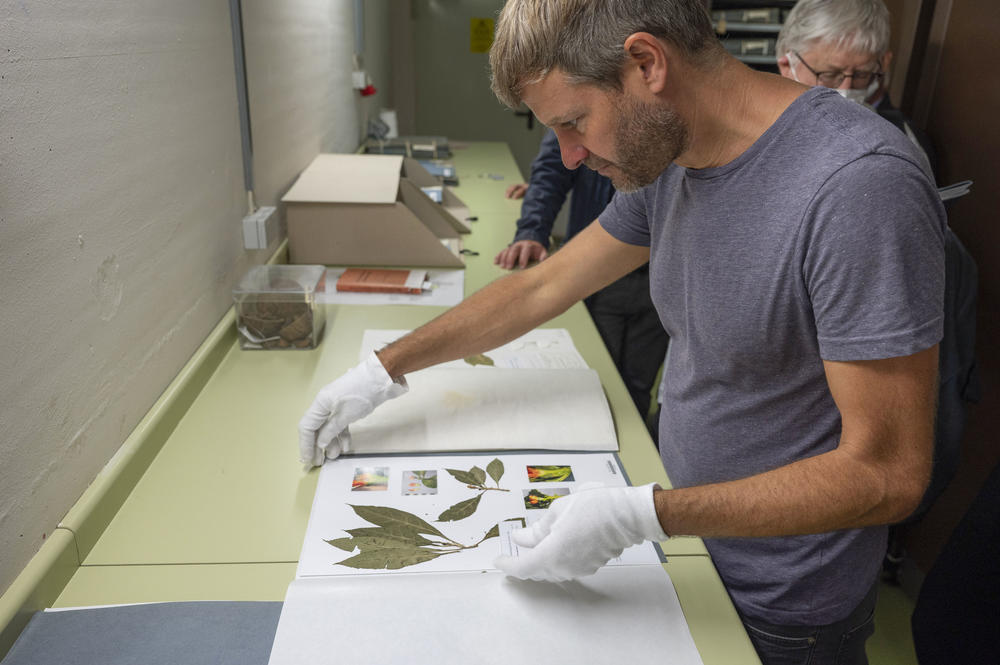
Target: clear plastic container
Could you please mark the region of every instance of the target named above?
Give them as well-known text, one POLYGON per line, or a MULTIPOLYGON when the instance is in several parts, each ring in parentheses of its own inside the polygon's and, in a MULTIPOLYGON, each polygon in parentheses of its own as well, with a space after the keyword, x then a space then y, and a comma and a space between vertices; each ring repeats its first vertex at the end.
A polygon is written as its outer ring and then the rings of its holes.
POLYGON ((263 265, 253 267, 247 272, 233 291, 237 328, 241 349, 312 349, 318 345, 325 322, 325 308, 317 303, 317 295, 325 290, 325 267, 317 265, 263 265))

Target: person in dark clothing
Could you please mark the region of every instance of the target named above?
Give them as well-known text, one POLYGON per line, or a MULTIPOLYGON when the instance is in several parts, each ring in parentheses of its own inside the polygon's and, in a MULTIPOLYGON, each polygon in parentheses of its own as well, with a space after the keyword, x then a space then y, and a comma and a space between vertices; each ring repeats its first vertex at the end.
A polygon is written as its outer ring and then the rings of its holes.
POLYGON ((912 617, 912 629, 916 654, 920 665, 938 665, 995 663, 1000 652, 1000 633, 996 630, 998 602, 1000 598, 1000 465, 996 465, 965 515, 954 531, 925 578, 912 617))
MULTIPOLYGON (((544 260, 548 255, 553 224, 568 195, 572 192, 566 242, 596 219, 614 195, 614 187, 609 179, 586 167, 570 170, 563 164, 556 135, 552 130, 547 130, 538 154, 532 163, 530 181, 526 187, 515 185, 508 189, 508 197, 524 196, 522 210, 513 242, 496 256, 495 263, 506 269, 523 268, 532 262, 544 260)), ((585 304, 643 420, 647 422, 652 389, 669 341, 650 298, 648 263, 585 299, 585 304)), ((651 426, 650 430, 655 439, 656 428, 651 426)))

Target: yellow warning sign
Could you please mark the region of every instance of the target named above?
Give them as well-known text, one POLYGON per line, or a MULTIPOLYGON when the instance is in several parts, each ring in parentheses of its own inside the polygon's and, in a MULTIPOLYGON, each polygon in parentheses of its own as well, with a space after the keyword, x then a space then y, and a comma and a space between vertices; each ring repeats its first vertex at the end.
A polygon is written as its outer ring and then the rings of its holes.
POLYGON ((470 18, 470 51, 473 53, 487 53, 492 45, 494 34, 494 18, 470 18))

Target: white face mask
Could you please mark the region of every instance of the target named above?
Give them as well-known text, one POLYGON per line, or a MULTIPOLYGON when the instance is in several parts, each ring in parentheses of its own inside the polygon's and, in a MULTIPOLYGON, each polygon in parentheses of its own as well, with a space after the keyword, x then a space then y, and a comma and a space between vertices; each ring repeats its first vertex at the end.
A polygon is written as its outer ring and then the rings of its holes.
POLYGON ((855 88, 843 89, 839 88, 835 90, 842 96, 849 100, 863 105, 879 88, 879 79, 873 78, 870 84, 864 89, 853 89, 855 88))
MULTIPOLYGON (((849 100, 860 104, 864 104, 868 98, 875 94, 879 86, 879 82, 878 78, 874 78, 866 89, 843 89, 837 88, 836 90, 840 95, 849 100)), ((789 68, 794 80, 801 83, 797 76, 795 65, 797 58, 792 52, 787 52, 786 57, 789 61, 789 68)))

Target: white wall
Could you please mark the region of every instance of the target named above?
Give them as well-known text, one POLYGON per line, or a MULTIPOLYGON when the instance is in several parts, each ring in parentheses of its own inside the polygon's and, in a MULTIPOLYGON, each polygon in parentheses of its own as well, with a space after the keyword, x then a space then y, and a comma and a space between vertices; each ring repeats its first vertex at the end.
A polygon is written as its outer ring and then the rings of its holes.
MULTIPOLYGON (((0 3, 0 234, 3 265, 0 280, 0 456, 0 593, 7 587, 229 307, 231 287, 249 265, 266 260, 268 251, 243 251, 240 221, 246 211, 228 3, 193 0, 23 0, 0 3)), ((318 151, 354 151, 360 135, 356 94, 348 87, 354 36, 352 0, 243 0, 258 204, 274 203, 318 151)), ((388 46, 370 37, 367 49, 380 54, 388 46)))

